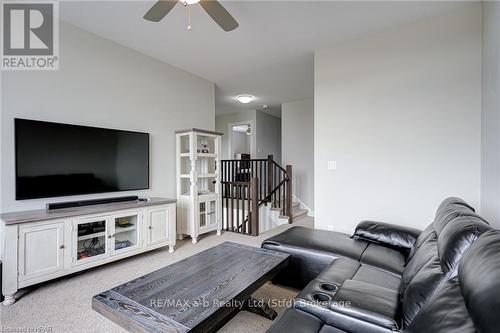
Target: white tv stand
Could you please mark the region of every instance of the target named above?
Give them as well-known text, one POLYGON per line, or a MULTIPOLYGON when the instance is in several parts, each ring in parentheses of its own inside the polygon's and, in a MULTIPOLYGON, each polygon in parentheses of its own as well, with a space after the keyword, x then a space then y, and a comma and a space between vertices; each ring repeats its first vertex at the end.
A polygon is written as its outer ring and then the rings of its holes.
POLYGON ((39 210, 0 214, 0 257, 2 261, 2 292, 5 297, 3 304, 8 305, 15 303, 15 294, 19 289, 42 282, 165 246, 169 245, 169 252, 173 252, 176 239, 176 199, 152 198, 147 201, 133 201, 54 210, 39 210))

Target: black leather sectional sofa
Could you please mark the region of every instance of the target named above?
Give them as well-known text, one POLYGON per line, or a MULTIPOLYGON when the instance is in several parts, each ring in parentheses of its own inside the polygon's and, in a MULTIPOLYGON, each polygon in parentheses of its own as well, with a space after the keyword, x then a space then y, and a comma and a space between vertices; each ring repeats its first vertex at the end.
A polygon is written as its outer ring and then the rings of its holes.
POLYGON ((500 333, 500 230, 495 230, 482 218, 476 214, 471 206, 459 198, 447 198, 438 208, 435 219, 424 231, 379 222, 365 221, 358 225, 353 236, 334 232, 297 227, 292 228, 263 242, 262 248, 288 253, 292 256, 288 266, 273 282, 301 289, 292 306, 274 321, 268 332, 306 333, 375 332, 477 332, 500 333))

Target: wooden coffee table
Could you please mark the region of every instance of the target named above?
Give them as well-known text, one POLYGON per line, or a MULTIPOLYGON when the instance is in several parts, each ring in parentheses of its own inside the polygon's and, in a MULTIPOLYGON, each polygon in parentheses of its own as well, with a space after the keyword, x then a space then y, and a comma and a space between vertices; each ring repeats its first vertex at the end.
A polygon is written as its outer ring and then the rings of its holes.
POLYGON ((213 332, 219 329, 240 310, 248 310, 274 319, 276 312, 264 304, 258 304, 250 296, 265 283, 274 277, 287 264, 289 255, 230 242, 226 242, 161 269, 94 296, 92 300, 92 308, 129 331, 136 332, 213 332))

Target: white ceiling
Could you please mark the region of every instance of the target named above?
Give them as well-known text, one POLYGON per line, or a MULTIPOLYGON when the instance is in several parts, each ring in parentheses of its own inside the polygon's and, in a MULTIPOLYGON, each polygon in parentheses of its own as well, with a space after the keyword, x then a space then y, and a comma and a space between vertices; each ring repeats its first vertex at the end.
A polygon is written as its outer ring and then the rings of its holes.
POLYGON ((462 1, 454 2, 421 1, 417 2, 393 1, 386 2, 366 1, 221 1, 241 25, 235 31, 227 33, 220 29, 198 5, 192 6, 192 31, 186 31, 186 10, 180 3, 159 24, 146 21, 141 17, 156 1, 65 1, 60 3, 60 18, 86 30, 136 50, 216 83, 216 114, 232 113, 250 109, 260 109, 264 103, 271 107, 270 113, 279 114, 281 110, 280 103, 313 97, 314 50, 430 16, 468 4, 462 1), (248 93, 257 96, 257 101, 245 105, 238 103, 234 97, 240 93, 248 93))

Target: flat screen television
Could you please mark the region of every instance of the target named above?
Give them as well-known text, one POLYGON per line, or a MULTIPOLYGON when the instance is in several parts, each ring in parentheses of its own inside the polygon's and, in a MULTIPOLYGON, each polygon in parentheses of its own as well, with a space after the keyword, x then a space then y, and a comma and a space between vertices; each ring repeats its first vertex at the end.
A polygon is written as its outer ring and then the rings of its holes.
POLYGON ((136 132, 65 124, 23 119, 15 119, 16 184, 16 200, 98 193, 149 189, 149 134, 136 132))

